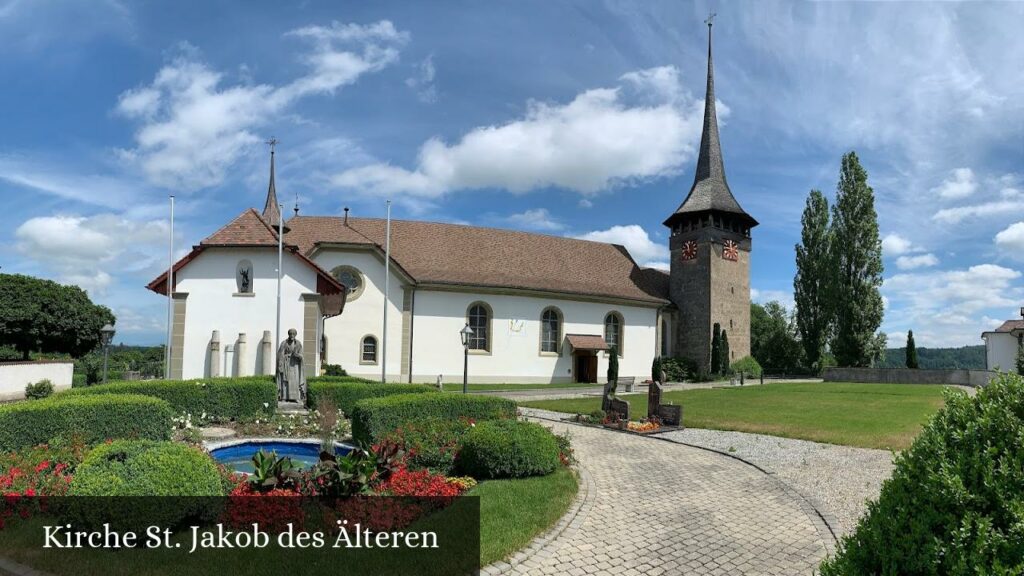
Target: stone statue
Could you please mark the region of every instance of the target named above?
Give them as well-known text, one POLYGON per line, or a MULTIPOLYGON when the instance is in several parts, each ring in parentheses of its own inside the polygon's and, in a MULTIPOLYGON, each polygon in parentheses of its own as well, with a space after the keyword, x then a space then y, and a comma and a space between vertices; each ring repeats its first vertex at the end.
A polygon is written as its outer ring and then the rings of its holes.
POLYGON ((303 361, 302 344, 296 339, 297 331, 293 329, 288 329, 288 338, 281 343, 278 350, 277 380, 279 393, 278 397, 279 401, 298 402, 306 403, 306 382, 303 361))
POLYGON ((250 289, 250 271, 248 268, 244 268, 240 270, 241 282, 241 293, 249 293, 250 289))

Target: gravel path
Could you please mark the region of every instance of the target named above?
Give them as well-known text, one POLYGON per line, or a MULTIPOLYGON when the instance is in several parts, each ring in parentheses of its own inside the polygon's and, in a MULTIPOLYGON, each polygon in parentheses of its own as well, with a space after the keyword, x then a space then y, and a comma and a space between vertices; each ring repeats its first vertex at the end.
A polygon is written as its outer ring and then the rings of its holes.
POLYGON ((743 459, 771 473, 794 488, 813 503, 824 515, 838 536, 852 531, 859 517, 866 509, 866 500, 877 498, 883 481, 891 475, 893 454, 889 451, 841 446, 748 433, 699 429, 686 429, 658 435, 679 442, 721 451, 743 459))

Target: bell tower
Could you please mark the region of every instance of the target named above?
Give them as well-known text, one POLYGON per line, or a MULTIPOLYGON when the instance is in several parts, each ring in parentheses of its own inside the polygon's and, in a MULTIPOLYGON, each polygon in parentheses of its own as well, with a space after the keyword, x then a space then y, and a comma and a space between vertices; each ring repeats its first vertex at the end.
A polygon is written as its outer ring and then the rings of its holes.
POLYGON ((691 358, 703 372, 711 372, 710 360, 713 325, 717 322, 728 334, 731 362, 750 354, 750 277, 751 229, 759 223, 741 208, 729 188, 725 174, 716 116, 711 38, 713 14, 706 21, 708 28, 708 65, 703 129, 694 181, 688 195, 676 211, 664 223, 670 230, 670 298, 678 310, 675 323, 674 355, 691 358))

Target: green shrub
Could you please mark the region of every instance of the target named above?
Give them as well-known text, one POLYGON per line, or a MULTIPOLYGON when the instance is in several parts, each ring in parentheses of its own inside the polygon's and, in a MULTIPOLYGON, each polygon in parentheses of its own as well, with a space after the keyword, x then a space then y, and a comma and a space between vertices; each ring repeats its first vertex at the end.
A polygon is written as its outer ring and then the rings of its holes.
POLYGON ((407 423, 384 435, 381 441, 385 444, 393 444, 407 453, 407 463, 411 469, 425 469, 451 476, 454 470, 455 457, 463 436, 473 427, 467 419, 434 419, 407 423))
POLYGON ((25 397, 28 399, 40 399, 45 398, 53 394, 54 390, 52 382, 46 378, 38 382, 28 384, 25 389, 25 397))
POLYGON ((86 374, 76 373, 72 376, 72 388, 84 387, 88 385, 87 378, 86 374))
POLYGON ((457 456, 456 467, 459 472, 478 479, 517 478, 550 474, 559 464, 559 445, 552 433, 539 424, 509 419, 483 422, 479 423, 465 435, 457 456))
POLYGON ((159 440, 169 439, 172 425, 172 411, 167 402, 156 398, 136 395, 92 395, 76 397, 67 397, 63 394, 32 402, 23 402, 0 406, 0 450, 10 450, 49 442, 56 438, 69 439, 76 437, 87 443, 101 442, 113 438, 137 438, 159 440))
POLYGON ((155 397, 167 401, 176 414, 190 414, 197 419, 206 414, 206 420, 226 420, 263 415, 275 411, 277 403, 277 390, 273 380, 265 376, 236 378, 218 378, 194 380, 156 380, 115 382, 83 388, 77 388, 61 393, 61 397, 101 394, 135 394, 155 397))
POLYGON ((660 361, 660 368, 665 371, 667 382, 681 382, 687 380, 692 380, 698 377, 698 368, 695 362, 687 358, 681 357, 662 357, 660 361))
POLYGON ((437 392, 433 388, 420 384, 394 384, 370 383, 355 381, 344 381, 320 379, 308 382, 308 402, 311 409, 316 409, 321 398, 328 399, 347 416, 351 416, 355 405, 358 400, 404 394, 410 394, 430 392, 437 392))
POLYGON ((865 574, 1024 574, 1024 442, 1024 379, 1016 375, 1001 374, 973 398, 953 391, 946 392, 945 405, 929 422, 911 446, 896 459, 892 477, 884 483, 878 500, 870 503, 854 532, 845 537, 836 555, 821 564, 822 576, 865 574))
POLYGON ((343 377, 348 376, 347 372, 343 369, 341 365, 335 364, 324 364, 322 367, 323 375, 331 377, 343 377))
POLYGON ((146 440, 120 440, 109 444, 103 444, 93 449, 76 470, 69 493, 73 496, 158 497, 190 497, 170 500, 154 498, 132 498, 127 505, 102 506, 103 500, 91 499, 73 499, 83 505, 72 505, 69 512, 77 523, 95 527, 108 522, 122 530, 151 525, 172 527, 193 516, 199 516, 208 504, 197 497, 224 496, 224 489, 218 469, 211 456, 197 448, 174 442, 158 442, 146 440))
POLYGON ((461 418, 476 420, 486 420, 515 417, 517 408, 514 401, 502 398, 445 393, 428 394, 419 393, 364 399, 357 402, 352 412, 352 434, 356 441, 374 443, 384 435, 405 423, 433 419, 444 419, 453 420, 461 418))
POLYGON ((762 368, 755 358, 751 356, 746 356, 730 364, 730 368, 732 372, 738 374, 742 373, 749 378, 757 378, 761 376, 762 372, 762 368))

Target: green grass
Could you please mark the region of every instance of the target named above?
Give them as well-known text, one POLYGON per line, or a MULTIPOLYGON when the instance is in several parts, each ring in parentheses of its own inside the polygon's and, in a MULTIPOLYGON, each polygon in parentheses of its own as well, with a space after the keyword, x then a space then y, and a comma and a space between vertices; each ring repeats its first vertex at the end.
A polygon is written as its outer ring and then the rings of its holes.
MULTIPOLYGON (((529 390, 557 389, 568 388, 595 387, 601 386, 600 384, 588 383, 544 383, 522 384, 508 383, 476 384, 472 383, 468 384, 469 391, 487 391, 491 392, 504 391, 529 390)), ((463 389, 462 382, 457 383, 444 383, 442 388, 446 391, 450 391, 457 392, 463 389)))
POLYGON ((559 467, 555 472, 547 476, 513 480, 494 480, 482 482, 469 494, 481 497, 481 566, 503 559, 527 545, 536 536, 555 524, 574 501, 578 486, 575 474, 567 468, 559 467))
MULTIPOLYGON (((674 391, 664 393, 662 401, 683 405, 683 424, 688 427, 749 432, 860 447, 902 450, 908 447, 927 421, 943 404, 942 390, 946 387, 939 385, 829 383, 782 383, 754 386, 674 391)), ((600 408, 600 398, 524 401, 524 406, 570 413, 587 413, 600 408)), ((631 417, 636 419, 647 414, 647 394, 619 396, 630 402, 631 417)))

